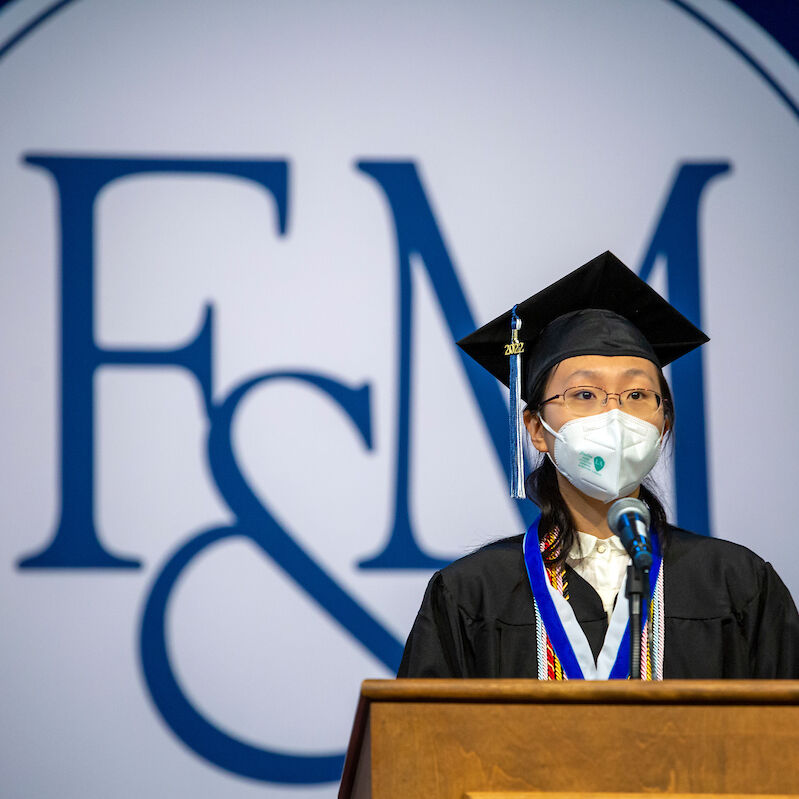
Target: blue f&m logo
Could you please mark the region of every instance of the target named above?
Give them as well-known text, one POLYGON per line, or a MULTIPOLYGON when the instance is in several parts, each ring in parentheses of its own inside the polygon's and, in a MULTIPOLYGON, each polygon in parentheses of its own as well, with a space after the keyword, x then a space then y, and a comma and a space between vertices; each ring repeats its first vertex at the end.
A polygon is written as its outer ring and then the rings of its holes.
MULTIPOLYGON (((181 689, 169 660, 165 628, 166 604, 186 567, 202 550, 223 539, 243 537, 253 541, 333 618, 392 672, 399 664, 403 645, 312 557, 259 499, 241 473, 230 431, 240 402, 253 390, 288 381, 312 387, 347 415, 363 447, 373 448, 370 384, 355 386, 328 375, 304 371, 267 372, 248 377, 222 399, 214 400, 213 373, 214 308, 207 305, 187 344, 159 349, 103 348, 96 343, 94 318, 94 207, 99 192, 116 181, 131 176, 175 174, 212 175, 250 182, 266 192, 274 203, 276 236, 286 235, 290 166, 284 160, 226 160, 106 157, 29 154, 25 161, 48 172, 54 179, 60 205, 61 271, 61 376, 60 517, 52 540, 42 549, 19 560, 19 569, 139 569, 143 565, 135 556, 114 552, 99 533, 94 516, 95 375, 103 366, 177 368, 194 377, 208 421, 207 458, 211 475, 235 517, 233 525, 205 530, 184 541, 159 569, 140 620, 140 654, 142 671, 153 701, 167 724, 185 744, 212 763, 242 776, 281 783, 321 783, 339 779, 344 753, 321 755, 274 751, 254 746, 218 729, 195 708, 181 689)), ((409 450, 413 422, 411 397, 413 292, 411 276, 411 256, 424 264, 453 343, 477 327, 455 267, 449 255, 414 162, 366 160, 355 165, 362 176, 372 180, 389 205, 396 235, 399 328, 397 332, 398 402, 392 520, 383 549, 359 561, 360 569, 430 569, 443 564, 422 549, 412 528, 409 510, 409 450)), ((657 260, 665 260, 669 300, 696 325, 702 326, 698 222, 704 188, 729 169, 729 163, 680 163, 668 191, 638 273, 647 280, 657 260)), ((680 525, 709 534, 702 353, 698 349, 671 366, 672 386, 681 415, 675 451, 676 497, 680 525)), ((507 471, 508 433, 506 403, 497 381, 455 348, 502 468, 507 471)), ((529 524, 536 513, 531 502, 516 503, 522 523, 529 524)))

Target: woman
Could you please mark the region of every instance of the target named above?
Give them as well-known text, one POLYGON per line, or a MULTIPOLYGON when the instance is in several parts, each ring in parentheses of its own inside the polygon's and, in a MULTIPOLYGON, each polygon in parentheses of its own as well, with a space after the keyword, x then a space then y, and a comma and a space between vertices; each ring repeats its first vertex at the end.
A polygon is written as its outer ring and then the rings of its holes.
POLYGON ((527 492, 542 512, 526 534, 493 543, 437 572, 432 578, 406 646, 398 677, 452 677, 625 678, 629 672, 628 603, 624 593, 629 556, 606 522, 609 503, 620 497, 637 497, 648 506, 652 521, 649 535, 654 555, 646 595, 640 666, 642 679, 693 678, 799 677, 799 618, 791 597, 771 566, 746 548, 717 539, 698 536, 668 524, 662 505, 642 482, 657 460, 663 440, 674 427, 674 410, 662 367, 708 340, 705 336, 610 253, 605 253, 459 342, 468 353, 511 388, 512 427, 517 431, 516 472, 523 462, 518 450, 522 428, 520 398, 528 401, 523 417, 528 436, 543 458, 526 481, 527 492))

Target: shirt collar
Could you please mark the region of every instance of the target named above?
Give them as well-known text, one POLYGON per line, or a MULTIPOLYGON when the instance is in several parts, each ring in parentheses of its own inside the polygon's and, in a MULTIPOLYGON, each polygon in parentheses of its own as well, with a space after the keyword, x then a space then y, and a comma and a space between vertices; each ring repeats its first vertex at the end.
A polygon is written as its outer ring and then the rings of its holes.
POLYGON ((575 561, 598 556, 597 547, 604 545, 609 546, 613 553, 626 554, 626 551, 618 536, 614 535, 607 539, 603 539, 587 533, 576 531, 576 535, 574 543, 567 557, 567 561, 575 561))

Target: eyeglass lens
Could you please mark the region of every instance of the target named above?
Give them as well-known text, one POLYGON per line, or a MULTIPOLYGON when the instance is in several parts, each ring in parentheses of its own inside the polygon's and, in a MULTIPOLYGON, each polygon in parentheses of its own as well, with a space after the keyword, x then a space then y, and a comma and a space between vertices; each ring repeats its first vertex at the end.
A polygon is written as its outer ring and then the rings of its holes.
POLYGON ((646 418, 655 414, 660 407, 662 401, 659 394, 649 389, 637 388, 625 390, 619 394, 613 393, 609 394, 605 391, 597 387, 585 386, 570 387, 563 393, 564 403, 571 412, 580 415, 590 415, 600 413, 608 409, 609 397, 614 397, 619 400, 619 405, 625 412, 642 418, 646 418))

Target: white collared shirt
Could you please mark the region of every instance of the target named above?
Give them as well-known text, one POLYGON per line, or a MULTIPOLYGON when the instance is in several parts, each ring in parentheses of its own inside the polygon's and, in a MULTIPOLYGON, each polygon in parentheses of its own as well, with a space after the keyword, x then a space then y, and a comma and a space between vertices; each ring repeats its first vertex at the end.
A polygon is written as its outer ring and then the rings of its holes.
POLYGON ((567 558, 567 563, 594 588, 600 597, 605 611, 610 620, 614 604, 631 559, 618 537, 614 535, 607 539, 601 539, 589 534, 577 531, 575 542, 567 558))

